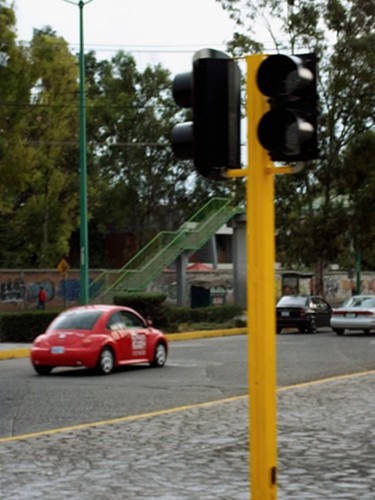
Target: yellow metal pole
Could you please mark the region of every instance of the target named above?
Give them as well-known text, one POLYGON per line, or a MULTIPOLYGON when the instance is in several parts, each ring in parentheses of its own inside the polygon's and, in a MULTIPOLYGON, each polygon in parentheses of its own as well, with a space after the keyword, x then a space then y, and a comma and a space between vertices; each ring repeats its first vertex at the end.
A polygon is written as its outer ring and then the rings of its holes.
POLYGON ((257 125, 268 107, 264 97, 259 91, 256 82, 257 69, 265 56, 255 55, 246 57, 247 67, 247 106, 248 128, 248 167, 246 212, 247 216, 247 306, 249 337, 249 352, 248 356, 249 376, 250 458, 251 500, 269 500, 277 498, 277 483, 276 386, 275 283, 274 271, 275 259, 274 224, 274 177, 272 165, 266 151, 261 146, 257 137, 257 125))
POLYGON ((251 500, 273 500, 277 498, 277 472, 276 357, 275 280, 274 269, 275 262, 274 181, 274 175, 278 174, 293 173, 294 167, 275 167, 258 141, 257 131, 258 123, 269 107, 264 97, 259 91, 256 82, 256 75, 259 66, 266 56, 259 54, 246 57, 247 69, 247 78, 248 164, 246 169, 227 170, 228 177, 246 177, 247 260, 247 284, 248 346, 250 457, 251 500))

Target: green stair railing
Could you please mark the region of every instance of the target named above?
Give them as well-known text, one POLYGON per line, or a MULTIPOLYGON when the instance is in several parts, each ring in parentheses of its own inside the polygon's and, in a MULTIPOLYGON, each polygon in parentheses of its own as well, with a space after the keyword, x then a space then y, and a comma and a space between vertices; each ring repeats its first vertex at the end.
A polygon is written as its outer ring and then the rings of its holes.
POLYGON ((217 231, 224 224, 237 213, 244 212, 241 208, 234 206, 231 200, 222 198, 213 198, 197 212, 175 232, 161 232, 154 238, 119 270, 113 271, 105 271, 92 282, 89 289, 91 299, 97 298, 110 300, 115 293, 130 291, 142 291, 169 265, 173 262, 185 251, 192 251, 200 249, 217 231))

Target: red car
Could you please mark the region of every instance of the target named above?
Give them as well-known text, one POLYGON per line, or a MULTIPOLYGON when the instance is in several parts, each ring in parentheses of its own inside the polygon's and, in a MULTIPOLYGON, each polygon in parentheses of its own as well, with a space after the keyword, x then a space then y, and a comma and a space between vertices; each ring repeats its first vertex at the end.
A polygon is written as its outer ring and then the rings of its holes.
POLYGON ((54 367, 77 367, 96 368, 100 374, 110 374, 114 367, 143 363, 148 363, 154 367, 162 367, 166 362, 168 350, 168 342, 164 333, 152 327, 151 322, 146 320, 134 310, 126 307, 103 305, 90 305, 68 309, 55 318, 44 334, 40 335, 34 340, 31 351, 31 362, 38 375, 48 375, 54 367))

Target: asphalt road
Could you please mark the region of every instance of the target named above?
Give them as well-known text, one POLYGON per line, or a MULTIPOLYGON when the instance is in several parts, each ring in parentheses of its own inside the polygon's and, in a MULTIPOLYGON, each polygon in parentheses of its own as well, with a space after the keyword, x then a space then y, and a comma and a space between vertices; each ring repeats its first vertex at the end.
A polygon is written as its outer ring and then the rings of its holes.
MULTIPOLYGON (((159 369, 153 369, 147 366, 130 367, 118 370, 110 376, 98 376, 86 370, 55 369, 48 378, 35 375, 28 359, 15 359, 0 362, 0 437, 17 435, 144 413, 241 395, 248 393, 247 370, 247 345, 246 336, 212 338, 170 343, 170 352, 166 367, 159 369)), ((341 374, 375 369, 375 334, 337 336, 329 330, 322 331, 315 335, 307 334, 285 333, 277 336, 278 386, 285 386, 341 374)))

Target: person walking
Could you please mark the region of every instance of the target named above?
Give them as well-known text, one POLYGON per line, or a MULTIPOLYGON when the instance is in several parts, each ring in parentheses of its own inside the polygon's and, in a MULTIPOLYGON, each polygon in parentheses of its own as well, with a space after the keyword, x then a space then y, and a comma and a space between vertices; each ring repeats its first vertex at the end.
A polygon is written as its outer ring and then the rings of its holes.
POLYGON ((45 310, 46 297, 46 293, 43 286, 40 286, 39 292, 38 295, 38 300, 37 309, 45 310))

